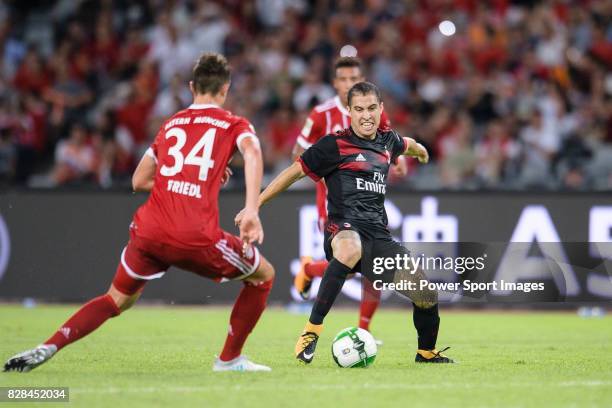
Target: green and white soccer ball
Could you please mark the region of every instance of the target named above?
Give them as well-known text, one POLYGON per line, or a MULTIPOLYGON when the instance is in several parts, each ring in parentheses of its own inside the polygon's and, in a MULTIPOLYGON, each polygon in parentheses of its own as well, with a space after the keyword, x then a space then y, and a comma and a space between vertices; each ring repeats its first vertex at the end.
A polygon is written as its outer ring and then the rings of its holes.
POLYGON ((377 346, 374 337, 367 331, 363 329, 354 327, 350 327, 343 330, 337 334, 332 343, 332 354, 335 361, 340 367, 348 368, 349 367, 367 367, 373 364, 377 354, 377 346))

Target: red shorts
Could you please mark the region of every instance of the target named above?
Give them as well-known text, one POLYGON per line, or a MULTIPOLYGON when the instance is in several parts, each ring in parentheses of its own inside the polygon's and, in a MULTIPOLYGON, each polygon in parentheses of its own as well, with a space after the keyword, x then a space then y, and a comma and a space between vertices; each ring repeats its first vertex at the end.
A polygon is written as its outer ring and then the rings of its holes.
POLYGON ((215 244, 207 247, 196 247, 189 249, 180 248, 136 236, 131 229, 130 234, 130 240, 122 252, 121 257, 113 282, 114 287, 126 295, 132 295, 141 290, 148 281, 162 277, 171 265, 219 282, 244 279, 259 269, 260 255, 257 247, 251 246, 243 254, 243 241, 238 237, 223 231, 222 236, 215 244))

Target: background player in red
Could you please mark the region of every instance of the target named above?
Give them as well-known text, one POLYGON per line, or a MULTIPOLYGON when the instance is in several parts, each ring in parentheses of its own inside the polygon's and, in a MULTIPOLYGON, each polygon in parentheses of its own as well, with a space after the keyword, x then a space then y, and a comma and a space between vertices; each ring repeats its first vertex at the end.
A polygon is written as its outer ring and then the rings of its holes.
POLYGON ((134 191, 151 191, 148 200, 137 211, 130 226, 130 241, 122 253, 115 277, 107 293, 88 302, 60 327, 58 331, 40 346, 12 357, 4 366, 4 371, 28 371, 49 360, 57 351, 94 331, 107 320, 130 308, 141 294, 146 282, 162 277, 171 265, 217 281, 241 280, 244 286, 233 307, 227 339, 220 355, 213 364, 213 371, 270 371, 269 367, 253 363, 241 354, 242 347, 264 309, 274 279, 274 269, 253 244, 262 242, 264 234, 258 214, 257 198, 261 187, 262 161, 259 143, 252 126, 248 121, 221 108, 226 98, 230 83, 230 70, 225 58, 217 54, 203 54, 193 69, 193 79, 189 86, 195 99, 190 107, 175 114, 162 125, 153 143, 141 160, 133 176, 134 191), (244 155, 246 188, 245 218, 240 227, 240 238, 225 232, 219 227, 218 196, 222 183, 227 176, 226 165, 237 149, 244 155))
MULTIPOLYGON (((334 74, 333 85, 337 92, 336 96, 316 106, 310 113, 299 136, 293 149, 293 159, 297 160, 303 152, 324 136, 348 128, 350 124, 350 116, 347 108, 348 104, 347 95, 352 86, 365 80, 363 65, 360 59, 353 57, 341 57, 334 63, 334 74)), ((294 280, 294 286, 303 299, 308 299, 313 278, 322 276, 329 263, 325 260, 314 261, 311 255, 302 256, 300 269, 294 280)), ((369 281, 362 277, 363 286, 360 306, 359 327, 368 330, 372 318, 380 302, 380 292, 374 289, 369 281)), ((316 182, 316 202, 319 219, 319 227, 322 232, 327 219, 327 189, 324 181, 316 182)), ((404 156, 399 156, 393 168, 395 173, 400 176, 406 175, 407 171, 404 156)), ((390 122, 383 110, 381 121, 381 127, 390 127, 390 122)), ((382 344, 381 340, 376 339, 378 344, 382 344)))

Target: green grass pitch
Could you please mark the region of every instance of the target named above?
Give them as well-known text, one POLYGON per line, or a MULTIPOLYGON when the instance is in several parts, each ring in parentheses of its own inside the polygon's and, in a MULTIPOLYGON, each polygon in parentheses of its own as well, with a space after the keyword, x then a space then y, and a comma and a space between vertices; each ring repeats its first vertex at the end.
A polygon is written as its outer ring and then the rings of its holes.
MULTIPOLYGON (((296 338, 307 316, 290 314, 280 309, 267 309, 247 344, 245 353, 254 360, 272 367, 272 373, 212 373, 211 368, 214 355, 219 352, 225 337, 230 308, 137 307, 106 323, 99 331, 63 350, 48 363, 29 373, 0 373, 0 386, 70 386, 70 406, 99 407, 203 406, 278 407, 400 406, 405 407, 612 407, 612 318, 584 319, 569 313, 442 312, 442 323, 438 346, 453 346, 447 353, 461 363, 453 365, 418 365, 414 363, 415 337, 410 310, 381 310, 374 318, 372 332, 384 341, 374 365, 366 369, 339 369, 331 358, 331 340, 338 331, 357 322, 357 309, 331 310, 314 362, 309 366, 298 365, 292 355, 296 338)), ((42 306, 32 309, 0 305, 0 358, 4 361, 13 354, 43 342, 74 310, 77 306, 42 306)))

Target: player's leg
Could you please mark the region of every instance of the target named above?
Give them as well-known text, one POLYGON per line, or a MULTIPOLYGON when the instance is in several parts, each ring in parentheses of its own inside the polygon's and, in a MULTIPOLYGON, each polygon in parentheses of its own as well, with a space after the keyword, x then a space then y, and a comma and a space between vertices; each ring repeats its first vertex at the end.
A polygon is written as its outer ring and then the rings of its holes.
POLYGON ((43 343, 43 345, 54 347, 57 351, 74 342, 88 335, 99 327, 110 318, 117 316, 124 311, 130 308, 137 300, 140 296, 142 289, 132 294, 125 294, 120 292, 112 283, 107 293, 101 296, 94 298, 84 305, 61 326, 56 333, 43 343))
MULTIPOLYGON (((303 299, 308 299, 310 295, 310 291, 312 284, 312 280, 316 277, 322 277, 329 263, 325 260, 317 261, 313 261, 311 257, 302 257, 301 260, 300 270, 294 279, 294 285, 297 291, 303 299)), ((369 331, 369 325, 380 303, 380 291, 374 289, 369 281, 365 277, 362 281, 362 297, 359 312, 359 327, 369 331)), ((382 345, 382 340, 376 339, 377 345, 382 345)))
POLYGON ((312 280, 316 277, 322 277, 329 263, 325 260, 315 261, 309 256, 305 256, 300 258, 300 268, 294 279, 294 285, 297 291, 303 299, 308 299, 310 295, 310 291, 312 284, 312 280))
POLYGON ((111 286, 106 293, 91 300, 85 304, 75 313, 47 340, 37 347, 14 356, 5 363, 3 371, 14 371, 27 372, 46 362, 64 347, 86 336, 97 329, 105 322, 131 307, 139 297, 145 284, 149 280, 161 277, 164 273, 159 271, 165 269, 164 265, 159 264, 151 258, 144 258, 139 250, 130 242, 123 253, 111 286), (140 272, 135 273, 133 267, 140 272))
MULTIPOLYGON (((312 284, 312 280, 316 277, 322 277, 329 263, 325 260, 317 261, 313 261, 311 257, 302 257, 301 260, 300 270, 294 279, 294 285, 297 291, 303 299, 308 299, 310 295, 310 291, 312 284)), ((369 325, 380 303, 380 291, 373 288, 371 282, 364 278, 362 281, 362 296, 359 313, 359 327, 369 331, 369 325)), ((382 340, 376 339, 377 345, 382 345, 382 340)))
MULTIPOLYGON (((312 280, 316 277, 322 277, 328 264, 327 260, 314 261, 312 256, 302 256, 300 259, 300 268, 294 279, 294 286, 296 290, 304 300, 308 299, 310 295, 310 291, 312 284, 312 280)), ((326 223, 327 223, 326 202, 326 194, 327 190, 323 182, 317 184, 317 205, 319 217, 318 222, 319 231, 324 232, 326 223)))
POLYGON ((234 305, 230 318, 230 323, 227 337, 222 352, 212 368, 216 371, 270 371, 269 367, 253 363, 240 355, 247 338, 257 323, 266 306, 267 299, 273 284, 275 273, 273 266, 262 256, 258 268, 254 273, 243 280, 243 287, 234 305))
POLYGON ((221 231, 221 237, 214 245, 204 248, 199 247, 186 251, 173 251, 168 255, 176 258, 172 264, 202 276, 221 282, 231 280, 240 281, 243 287, 234 304, 230 317, 228 333, 222 350, 218 358, 213 362, 213 371, 270 371, 269 367, 253 363, 240 354, 249 335, 255 326, 266 306, 267 299, 272 287, 275 273, 273 266, 261 255, 256 247, 252 246, 245 247, 243 241, 238 237, 225 231, 221 231))
MULTIPOLYGON (((375 289, 369 279, 362 275, 362 296, 360 306, 359 327, 369 331, 369 326, 374 315, 380 303, 380 291, 375 289)), ((377 339, 376 342, 379 346, 383 343, 377 339)))
MULTIPOLYGON (((413 304, 413 323, 417 332, 418 338, 418 347, 415 359, 416 362, 438 363, 453 363, 454 361, 446 356, 436 349, 436 345, 440 322, 438 306, 438 295, 436 290, 425 289, 397 291, 401 294, 409 298, 413 304)), ((414 282, 416 288, 419 288, 419 281, 428 279, 426 275, 420 268, 415 271, 400 270, 394 271, 393 281, 396 283, 414 282)))
POLYGON ((297 359, 305 363, 310 363, 314 356, 315 347, 323 327, 323 321, 341 290, 348 275, 361 259, 362 245, 360 237, 357 231, 350 229, 346 229, 336 233, 331 242, 332 257, 322 279, 317 296, 312 309, 310 317, 295 347, 295 354, 297 359))
POLYGON ((4 371, 12 371, 27 372, 35 368, 49 360, 56 353, 68 344, 74 342, 92 332, 109 319, 120 314, 120 310, 111 296, 107 293, 91 300, 84 305, 63 324, 50 338, 40 345, 33 349, 18 354, 10 358, 4 365, 4 371))
POLYGON ((133 238, 123 252, 113 280, 107 293, 88 302, 68 320, 64 323, 56 333, 43 344, 56 346, 58 351, 64 347, 84 337, 98 328, 109 318, 117 316, 124 311, 128 310, 139 298, 145 285, 149 280, 161 278, 168 266, 147 255, 136 243, 137 239, 133 238))
POLYGON ((133 305, 140 295, 141 291, 131 295, 125 295, 112 286, 107 293, 91 300, 83 306, 75 313, 48 339, 43 343, 35 348, 16 355, 7 361, 4 367, 4 371, 14 371, 27 372, 46 362, 64 347, 86 336, 98 328, 109 319, 118 315, 133 305))

